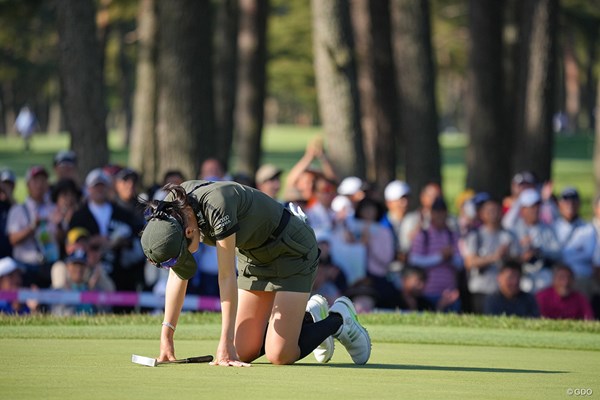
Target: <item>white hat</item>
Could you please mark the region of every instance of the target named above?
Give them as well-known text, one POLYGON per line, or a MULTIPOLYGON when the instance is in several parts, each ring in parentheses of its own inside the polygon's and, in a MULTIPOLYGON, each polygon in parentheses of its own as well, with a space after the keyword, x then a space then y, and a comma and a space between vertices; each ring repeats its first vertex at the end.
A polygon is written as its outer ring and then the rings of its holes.
POLYGON ((257 171, 255 175, 255 181, 257 184, 261 184, 265 182, 280 176, 282 174, 283 170, 273 164, 263 164, 257 171))
POLYGON ((11 273, 17 269, 18 267, 17 263, 10 257, 5 257, 1 259, 0 260, 0 277, 7 275, 11 273))
POLYGON ((407 195, 410 194, 410 187, 405 182, 398 180, 394 180, 389 183, 386 187, 384 192, 384 196, 386 201, 391 201, 398 200, 407 195))
POLYGON ((541 197, 537 190, 529 188, 522 191, 519 197, 519 204, 523 207, 530 207, 540 202, 541 201, 541 197))
POLYGON ((360 191, 363 185, 363 181, 359 178, 354 176, 350 176, 343 179, 338 188, 338 194, 348 196, 353 195, 360 191))
POLYGON ((341 195, 337 195, 333 200, 331 204, 331 208, 334 212, 338 213, 344 210, 345 209, 350 209, 352 208, 352 204, 349 198, 345 196, 341 195))
POLYGON ((86 178, 85 183, 86 187, 92 187, 98 184, 102 184, 109 185, 111 184, 111 180, 109 176, 100 168, 96 168, 89 172, 86 178))

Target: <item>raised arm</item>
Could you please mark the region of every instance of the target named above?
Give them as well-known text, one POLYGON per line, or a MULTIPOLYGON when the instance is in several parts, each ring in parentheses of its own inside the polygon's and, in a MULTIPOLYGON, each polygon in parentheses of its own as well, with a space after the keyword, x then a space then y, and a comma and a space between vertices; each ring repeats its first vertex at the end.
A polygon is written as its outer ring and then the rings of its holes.
POLYGON ((293 189, 298 181, 303 172, 307 170, 310 166, 312 162, 315 157, 314 153, 313 146, 309 143, 303 156, 289 171, 287 176, 285 185, 286 191, 293 189))

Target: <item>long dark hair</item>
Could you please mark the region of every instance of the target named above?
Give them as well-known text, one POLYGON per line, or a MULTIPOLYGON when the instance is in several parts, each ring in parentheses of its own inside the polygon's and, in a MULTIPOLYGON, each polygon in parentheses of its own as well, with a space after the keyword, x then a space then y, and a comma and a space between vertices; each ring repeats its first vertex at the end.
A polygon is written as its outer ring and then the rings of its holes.
POLYGON ((178 185, 169 183, 162 187, 162 190, 173 195, 173 200, 169 201, 159 200, 144 200, 142 203, 145 208, 144 214, 146 221, 150 221, 154 219, 160 219, 164 220, 173 217, 181 224, 182 228, 186 226, 186 216, 183 212, 183 208, 190 205, 187 194, 184 188, 178 185))

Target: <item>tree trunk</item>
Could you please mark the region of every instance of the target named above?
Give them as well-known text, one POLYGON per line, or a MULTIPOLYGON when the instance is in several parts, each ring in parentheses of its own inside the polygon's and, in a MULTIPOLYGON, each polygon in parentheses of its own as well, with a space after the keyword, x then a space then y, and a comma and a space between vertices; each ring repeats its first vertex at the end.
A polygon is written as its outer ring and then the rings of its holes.
POLYGON ((357 78, 354 54, 354 45, 350 17, 349 4, 343 0, 311 0, 313 26, 314 58, 319 108, 327 143, 328 153, 340 177, 353 175, 363 177, 365 173, 365 165, 360 123, 360 111, 357 78))
POLYGON ((158 44, 158 115, 157 132, 159 159, 159 171, 161 175, 168 170, 179 169, 189 178, 196 177, 200 161, 214 154, 215 142, 213 127, 211 48, 210 37, 210 0, 174 0, 166 2, 157 2, 160 28, 158 44))
POLYGON ((103 71, 96 34, 94 1, 90 0, 57 0, 56 5, 59 40, 59 67, 61 79, 61 96, 67 127, 71 135, 71 147, 78 156, 80 173, 84 174, 93 168, 105 165, 109 158, 106 125, 106 110, 104 102, 103 77, 103 71))
POLYGON ((519 127, 519 132, 514 150, 514 171, 528 170, 533 171, 542 182, 551 178, 551 166, 553 151, 553 140, 552 119, 555 106, 556 82, 555 76, 556 70, 556 34, 558 27, 558 0, 525 0, 523 21, 524 45, 521 60, 522 66, 522 81, 525 94, 521 97, 525 100, 519 127))
POLYGON ((596 100, 596 97, 594 91, 597 89, 596 80, 594 73, 594 69, 596 65, 597 57, 597 50, 598 40, 600 33, 596 25, 596 29, 588 27, 587 34, 587 47, 588 59, 586 69, 586 73, 585 104, 587 110, 588 128, 593 131, 598 123, 598 120, 594 114, 597 116, 597 109, 600 105, 596 100))
POLYGON ((126 147, 129 147, 131 140, 131 132, 133 115, 132 104, 132 97, 134 82, 133 65, 127 55, 126 47, 129 45, 127 43, 128 27, 125 23, 120 23, 118 26, 119 38, 119 43, 118 64, 120 77, 118 90, 120 96, 121 110, 123 122, 124 136, 124 143, 126 147))
POLYGON ((61 128, 62 110, 61 105, 59 100, 51 98, 49 101, 49 105, 47 133, 50 135, 59 135, 61 128))
MULTIPOLYGON (((600 194, 600 123, 596 123, 595 128, 595 141, 593 159, 593 164, 595 183, 595 191, 596 195, 600 194)), ((597 82, 596 99, 596 104, 600 105, 600 78, 597 82)), ((595 112, 595 118, 597 122, 600 118, 600 107, 596 107, 595 112)))
POLYGON ((578 119, 581 107, 580 101, 581 97, 579 69, 579 62, 575 53, 575 40, 573 30, 569 29, 566 33, 563 42, 564 81, 565 103, 565 109, 568 120, 567 130, 572 133, 578 131, 578 119))
POLYGON ((17 132, 14 124, 16 120, 16 106, 14 102, 13 82, 9 80, 2 82, 2 97, 3 119, 6 131, 6 136, 11 137, 17 136, 17 132))
POLYGON ((215 128, 215 135, 217 140, 216 157, 228 165, 233 142, 234 116, 236 89, 236 78, 238 19, 238 0, 224 0, 215 4, 216 10, 213 41, 214 61, 213 65, 215 128))
POLYGON ((253 176, 258 167, 261 155, 261 135, 263 126, 266 77, 266 33, 269 4, 267 0, 240 0, 239 8, 238 58, 236 112, 235 130, 237 135, 236 140, 236 152, 238 156, 237 171, 253 176))
MULTIPOLYGON (((406 144, 405 156, 400 158, 406 159, 406 176, 413 193, 418 193, 429 182, 441 183, 441 169, 440 148, 438 140, 438 118, 435 101, 435 79, 431 41, 429 4, 427 0, 418 1, 408 0, 392 0, 392 24, 394 57, 398 90, 400 128, 406 144)), ((417 196, 413 196, 413 206, 418 200, 417 196)))
POLYGON ((130 165, 141 173, 143 184, 146 188, 162 179, 158 176, 156 127, 157 109, 157 74, 156 70, 157 54, 156 42, 157 38, 157 9, 155 0, 140 0, 137 21, 137 46, 136 89, 134 97, 134 113, 129 160, 130 165))
POLYGON ((397 102, 395 86, 394 68, 391 49, 391 38, 388 0, 375 1, 363 0, 353 0, 351 4, 352 18, 356 41, 357 62, 358 70, 358 84, 360 93, 361 117, 361 125, 363 132, 363 139, 365 150, 367 179, 374 183, 379 192, 382 192, 386 184, 395 178, 395 148, 395 135, 398 129, 396 118, 397 102))
MULTIPOLYGON (((503 43, 502 56, 503 68, 502 66, 503 82, 503 111, 502 135, 504 139, 503 148, 507 157, 506 176, 511 177, 513 158, 513 150, 518 129, 517 106, 519 103, 519 80, 521 64, 519 62, 520 49, 522 45, 519 39, 519 26, 521 15, 520 10, 522 6, 521 0, 508 0, 504 4, 503 43)), ((509 195, 510 190, 508 181, 500 184, 506 189, 505 195, 509 195)))
POLYGON ((510 179, 508 152, 504 145, 506 141, 502 117, 503 102, 502 94, 504 90, 502 67, 502 26, 503 4, 495 0, 470 0, 469 24, 470 44, 468 77, 467 112, 469 143, 466 156, 467 170, 467 179, 466 186, 477 191, 484 191, 499 199, 506 193, 510 179))
POLYGON ((0 84, 0 136, 6 136, 6 118, 5 120, 6 109, 4 101, 3 87, 0 84))

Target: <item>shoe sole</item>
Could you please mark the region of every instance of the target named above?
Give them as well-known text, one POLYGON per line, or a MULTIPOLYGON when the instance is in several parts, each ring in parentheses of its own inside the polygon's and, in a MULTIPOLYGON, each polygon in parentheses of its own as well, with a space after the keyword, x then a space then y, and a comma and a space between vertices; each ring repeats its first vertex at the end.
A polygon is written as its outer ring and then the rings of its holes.
POLYGON ((362 326, 358 320, 356 310, 351 300, 344 296, 337 299, 336 302, 341 302, 350 309, 358 326, 360 333, 367 339, 368 343, 368 353, 367 358, 365 362, 359 363, 354 363, 361 365, 366 364, 370 358, 372 346, 372 344, 369 333, 368 333, 367 329, 362 326))

